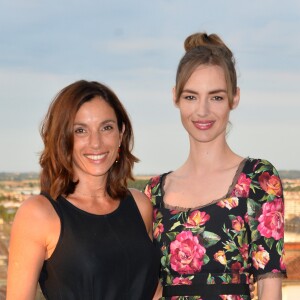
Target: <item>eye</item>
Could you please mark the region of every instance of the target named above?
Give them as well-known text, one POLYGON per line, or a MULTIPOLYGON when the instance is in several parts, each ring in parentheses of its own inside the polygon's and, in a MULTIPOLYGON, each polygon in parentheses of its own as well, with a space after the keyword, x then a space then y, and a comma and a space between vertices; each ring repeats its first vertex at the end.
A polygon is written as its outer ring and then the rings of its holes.
POLYGON ((84 128, 78 127, 80 128, 75 128, 74 132, 76 133, 74 134, 81 134, 86 133, 86 130, 84 128))
POLYGON ((196 98, 195 96, 191 95, 184 95, 183 98, 190 101, 193 100, 197 99, 196 98))
POLYGON ((113 129, 113 126, 111 125, 105 125, 102 129, 102 131, 109 131, 113 129))
POLYGON ((224 98, 220 96, 213 96, 212 99, 216 101, 222 101, 224 98))

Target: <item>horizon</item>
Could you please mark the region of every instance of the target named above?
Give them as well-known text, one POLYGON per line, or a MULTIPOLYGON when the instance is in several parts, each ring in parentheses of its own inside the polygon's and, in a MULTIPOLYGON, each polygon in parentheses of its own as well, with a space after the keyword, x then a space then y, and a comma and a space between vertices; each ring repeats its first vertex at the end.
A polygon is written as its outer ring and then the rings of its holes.
MULTIPOLYGON (((6 171, 0 171, 0 182, 1 180, 1 176, 18 175, 29 175, 31 174, 38 177, 34 179, 39 179, 38 174, 41 172, 37 171, 23 171, 25 172, 13 171, 8 172, 6 171)), ((293 178, 287 178, 290 179, 300 179, 300 175, 300 170, 284 170, 278 169, 280 170, 277 170, 280 176, 280 177, 287 176, 282 173, 299 173, 299 174, 293 176, 299 176, 299 177, 293 178)), ((146 174, 139 173, 141 174, 133 174, 134 177, 145 177, 149 178, 150 177, 159 175, 159 173, 154 173, 150 174, 144 173, 146 174)), ((285 179, 284 177, 283 179, 285 179)))

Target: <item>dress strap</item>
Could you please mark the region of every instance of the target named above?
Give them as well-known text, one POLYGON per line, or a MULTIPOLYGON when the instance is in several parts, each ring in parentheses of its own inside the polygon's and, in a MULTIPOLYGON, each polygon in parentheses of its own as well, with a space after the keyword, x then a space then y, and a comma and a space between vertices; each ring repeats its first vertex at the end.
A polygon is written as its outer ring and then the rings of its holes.
POLYGON ((212 297, 217 297, 221 295, 250 295, 249 284, 200 284, 194 285, 181 285, 167 286, 163 288, 163 297, 182 296, 196 296, 200 295, 205 298, 212 299, 212 297))
POLYGON ((53 200, 53 199, 48 193, 41 191, 40 194, 47 198, 60 218, 61 220, 62 218, 62 214, 60 206, 58 200, 53 200))

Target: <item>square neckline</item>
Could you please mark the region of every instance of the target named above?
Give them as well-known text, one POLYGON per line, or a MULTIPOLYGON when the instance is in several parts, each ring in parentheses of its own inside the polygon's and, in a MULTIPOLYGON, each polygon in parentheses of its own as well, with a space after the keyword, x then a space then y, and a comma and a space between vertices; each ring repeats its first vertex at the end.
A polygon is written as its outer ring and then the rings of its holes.
POLYGON ((170 171, 168 172, 163 174, 160 179, 160 185, 162 201, 161 201, 163 208, 170 210, 174 210, 183 212, 196 210, 199 209, 213 205, 218 202, 225 199, 229 198, 237 182, 240 175, 244 169, 245 165, 249 159, 249 157, 244 157, 246 158, 242 159, 237 168, 235 174, 226 194, 218 199, 213 200, 207 203, 208 204, 201 205, 194 207, 186 207, 170 205, 164 201, 164 197, 165 193, 164 188, 165 182, 167 175, 173 172, 174 171, 170 171))

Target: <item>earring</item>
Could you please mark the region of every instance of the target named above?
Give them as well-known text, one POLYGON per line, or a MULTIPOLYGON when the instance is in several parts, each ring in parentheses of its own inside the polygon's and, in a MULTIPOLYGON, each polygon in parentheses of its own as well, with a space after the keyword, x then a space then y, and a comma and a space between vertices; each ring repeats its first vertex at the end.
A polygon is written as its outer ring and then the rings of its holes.
POLYGON ((121 153, 120 145, 119 145, 117 157, 115 161, 115 163, 119 163, 118 162, 120 159, 120 151, 121 153))

